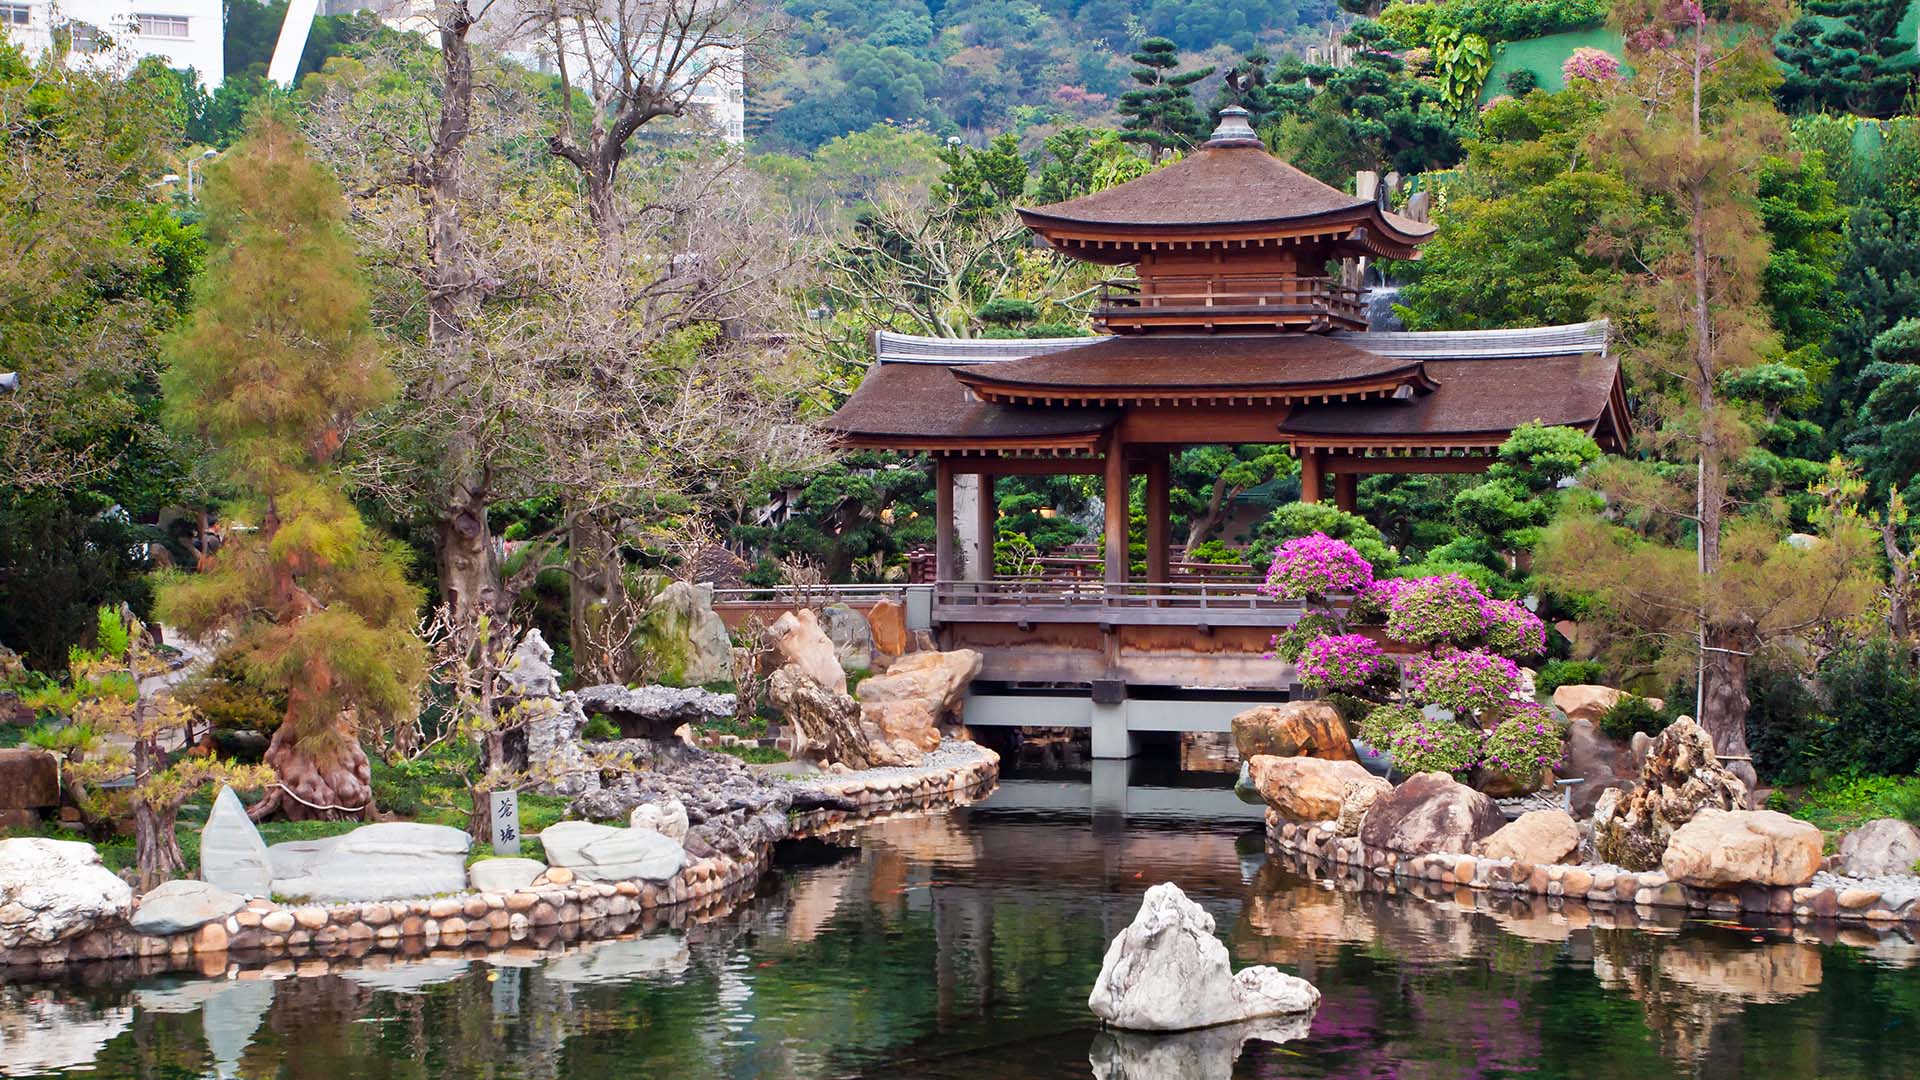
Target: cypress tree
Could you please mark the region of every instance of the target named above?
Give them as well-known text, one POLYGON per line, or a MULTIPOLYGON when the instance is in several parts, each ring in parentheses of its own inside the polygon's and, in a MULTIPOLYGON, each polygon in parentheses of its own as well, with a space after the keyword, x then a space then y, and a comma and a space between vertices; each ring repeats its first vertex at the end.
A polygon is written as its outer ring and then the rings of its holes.
POLYGON ((256 524, 251 531, 234 530, 198 574, 171 576, 162 586, 158 604, 163 619, 200 638, 224 633, 222 649, 258 686, 285 691, 288 706, 265 757, 280 778, 254 816, 335 817, 363 814, 372 806, 369 771, 358 728, 388 722, 412 710, 425 656, 412 627, 421 596, 404 578, 401 552, 369 530, 343 491, 335 460, 357 416, 389 399, 394 387, 368 320, 367 299, 345 231, 342 194, 285 122, 263 111, 227 157, 207 170, 205 205, 211 250, 192 318, 170 342, 163 385, 169 421, 211 443, 217 469, 239 495, 225 520, 256 524))
POLYGON ((1180 62, 1176 45, 1165 37, 1146 38, 1131 58, 1138 66, 1129 74, 1141 87, 1124 92, 1115 108, 1125 117, 1120 138, 1147 146, 1150 159, 1156 164, 1166 150, 1189 147, 1206 133, 1206 122, 1193 98, 1191 86, 1215 72, 1213 65, 1183 73, 1174 72, 1180 62))

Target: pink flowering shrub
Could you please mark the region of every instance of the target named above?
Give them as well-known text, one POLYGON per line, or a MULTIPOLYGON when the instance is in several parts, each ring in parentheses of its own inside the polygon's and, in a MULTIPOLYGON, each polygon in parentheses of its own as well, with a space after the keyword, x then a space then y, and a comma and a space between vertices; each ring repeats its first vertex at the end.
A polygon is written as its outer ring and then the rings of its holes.
POLYGON ((1482 636, 1489 650, 1510 656, 1530 656, 1544 653, 1547 644, 1546 629, 1544 621, 1518 603, 1505 600, 1487 599, 1481 604, 1482 636))
POLYGON ((1566 743, 1563 727, 1544 706, 1526 703, 1514 706, 1507 718, 1500 722, 1486 739, 1482 762, 1489 768, 1514 777, 1536 776, 1545 769, 1556 768, 1564 762, 1566 743))
POLYGON ((1389 674, 1394 666, 1377 643, 1360 634, 1340 634, 1319 637, 1307 643, 1295 659, 1297 673, 1303 684, 1317 692, 1357 690, 1389 674))
POLYGON ((1372 565, 1352 546, 1320 532, 1286 541, 1275 549, 1275 557, 1269 568, 1262 592, 1278 598, 1321 598, 1329 594, 1363 592, 1373 581, 1372 565))
POLYGON ((1457 573, 1409 580, 1394 590, 1387 604, 1386 631, 1394 639, 1414 644, 1464 643, 1480 637, 1485 627, 1482 609, 1488 600, 1471 581, 1457 573))
POLYGON ((1467 651, 1449 650, 1430 656, 1416 658, 1408 669, 1407 690, 1412 700, 1465 713, 1477 713, 1508 702, 1522 683, 1519 667, 1506 658, 1479 650, 1467 651))
POLYGON ((1460 774, 1470 769, 1481 758, 1483 738, 1478 730, 1453 720, 1421 718, 1396 726, 1386 749, 1391 751, 1395 772, 1407 775, 1433 771, 1460 774))
POLYGON ((1620 78, 1620 65, 1618 59, 1606 51, 1589 47, 1581 47, 1575 49, 1564 63, 1562 72, 1567 81, 1584 80, 1595 82, 1611 82, 1620 78))

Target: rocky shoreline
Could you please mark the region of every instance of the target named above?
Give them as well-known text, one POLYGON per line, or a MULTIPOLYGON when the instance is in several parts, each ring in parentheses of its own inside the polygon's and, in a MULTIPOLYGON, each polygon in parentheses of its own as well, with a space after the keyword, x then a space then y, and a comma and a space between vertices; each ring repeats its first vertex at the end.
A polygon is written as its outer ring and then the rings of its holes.
MULTIPOLYGON (((553 867, 534 885, 508 892, 471 892, 427 898, 344 904, 284 904, 256 898, 229 916, 173 934, 140 934, 121 917, 73 932, 54 942, 0 947, 0 968, 53 968, 93 961, 135 961, 145 970, 195 970, 208 975, 291 965, 290 971, 305 973, 304 964, 381 954, 417 957, 447 950, 492 950, 616 936, 670 918, 716 917, 751 892, 770 861, 774 840, 760 840, 742 852, 715 851, 690 860, 667 881, 581 882, 563 868, 553 867)), ((841 828, 878 815, 945 807, 972 801, 992 785, 1000 772, 998 754, 972 743, 949 741, 930 754, 921 766, 827 775, 792 782, 795 786, 817 789, 829 806, 790 814, 786 839, 841 828)))

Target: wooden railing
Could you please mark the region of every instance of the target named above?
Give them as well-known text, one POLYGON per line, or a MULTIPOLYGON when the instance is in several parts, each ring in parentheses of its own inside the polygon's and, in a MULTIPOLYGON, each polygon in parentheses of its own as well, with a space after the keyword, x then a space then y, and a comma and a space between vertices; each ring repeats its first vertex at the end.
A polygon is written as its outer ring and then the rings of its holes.
POLYGON ((1102 283, 1093 317, 1102 320, 1120 320, 1147 315, 1225 314, 1219 309, 1274 309, 1276 313, 1289 314, 1322 312, 1342 319, 1364 323, 1366 314, 1361 291, 1327 277, 1277 276, 1219 278, 1199 275, 1160 276, 1147 281, 1115 280, 1102 283))
POLYGON ((1258 592, 1251 583, 1177 582, 1109 584, 1098 580, 1060 580, 939 581, 934 587, 935 617, 939 621, 1016 623, 1089 622, 1135 625, 1247 625, 1283 628, 1295 624, 1304 612, 1302 601, 1269 597, 1258 592))

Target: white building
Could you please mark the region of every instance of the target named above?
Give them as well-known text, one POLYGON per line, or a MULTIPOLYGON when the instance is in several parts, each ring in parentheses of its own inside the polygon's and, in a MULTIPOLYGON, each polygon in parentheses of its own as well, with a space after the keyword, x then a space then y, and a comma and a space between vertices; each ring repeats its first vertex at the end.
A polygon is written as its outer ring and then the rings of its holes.
POLYGON ((68 32, 70 62, 104 68, 129 67, 144 56, 160 56, 171 68, 192 68, 208 91, 218 87, 224 76, 224 29, 222 0, 0 0, 0 25, 10 40, 22 45, 30 56, 52 49, 57 33, 68 32))

